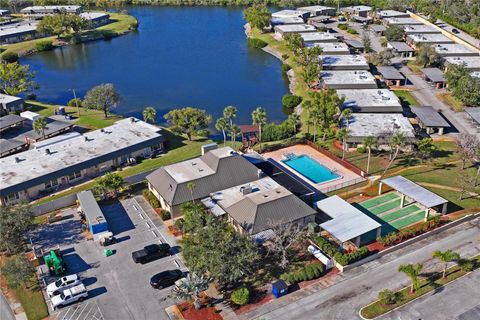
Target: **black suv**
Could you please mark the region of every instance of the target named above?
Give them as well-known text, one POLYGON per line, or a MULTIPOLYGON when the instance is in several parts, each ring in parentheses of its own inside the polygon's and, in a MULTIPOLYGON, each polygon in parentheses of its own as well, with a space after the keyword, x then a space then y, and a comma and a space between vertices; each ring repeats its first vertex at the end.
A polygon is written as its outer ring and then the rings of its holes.
POLYGON ((135 263, 142 263, 142 264, 170 255, 170 249, 171 251, 170 245, 166 244, 154 244, 146 246, 141 250, 137 250, 139 251, 132 252, 132 257, 135 263))
POLYGON ((169 270, 161 272, 152 276, 150 280, 150 284, 153 288, 160 289, 173 285, 176 281, 182 278, 183 278, 183 273, 180 269, 177 269, 173 270, 169 270))

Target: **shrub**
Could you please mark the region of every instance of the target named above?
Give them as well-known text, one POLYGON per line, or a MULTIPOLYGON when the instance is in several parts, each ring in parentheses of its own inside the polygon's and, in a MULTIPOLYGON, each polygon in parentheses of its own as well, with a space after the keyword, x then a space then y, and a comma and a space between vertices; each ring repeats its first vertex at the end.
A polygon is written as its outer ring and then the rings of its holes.
POLYGON ((282 64, 281 67, 282 74, 286 74, 291 68, 288 64, 282 64))
POLYGON ((348 24, 344 23, 341 23, 337 25, 338 28, 342 30, 347 30, 349 28, 348 24))
POLYGON ((283 96, 282 101, 283 107, 287 109, 291 109, 292 110, 302 102, 302 97, 294 95, 290 95, 288 94, 283 96))
POLYGON ((395 304, 397 300, 398 296, 397 293, 392 291, 388 289, 384 289, 378 293, 378 298, 383 304, 388 305, 395 304))
POLYGON ((248 40, 247 41, 249 46, 253 48, 257 48, 259 49, 263 48, 268 45, 266 42, 260 39, 256 38, 248 38, 248 40))
POLYGON ((39 51, 39 52, 52 50, 54 48, 53 43, 51 40, 45 40, 38 42, 35 46, 37 51, 39 51))
POLYGON ((349 28, 345 31, 347 31, 347 33, 352 34, 358 34, 358 33, 355 29, 349 28))
POLYGON ((232 302, 233 302, 238 305, 244 305, 248 303, 250 293, 248 289, 244 287, 233 290, 231 297, 232 302))
POLYGON ((476 266, 475 262, 474 260, 466 259, 460 259, 458 262, 459 267, 465 272, 470 272, 474 270, 476 266))
POLYGON ((174 224, 177 229, 182 230, 183 230, 184 223, 185 223, 184 219, 177 219, 174 224))
POLYGON ((33 93, 29 93, 26 98, 28 99, 26 100, 35 100, 37 99, 37 95, 33 93))
POLYGON ((282 54, 282 56, 281 56, 283 60, 287 60, 289 57, 289 55, 287 54, 282 54))
POLYGON ((294 129, 290 121, 287 120, 279 124, 271 123, 265 125, 262 129, 262 141, 266 142, 269 141, 276 141, 281 140, 292 137, 294 134, 294 129))
POLYGON ((78 107, 82 107, 82 100, 79 98, 74 98, 70 100, 69 100, 67 104, 68 106, 77 107, 78 104, 78 107))
POLYGON ((160 207, 160 203, 158 199, 147 189, 146 188, 143 192, 143 195, 144 197, 150 205, 154 208, 158 208, 160 207))
POLYGON ((162 209, 159 213, 160 216, 163 221, 168 220, 172 217, 171 216, 170 212, 162 209))
POLYGON ((361 154, 366 153, 366 148, 364 147, 358 147, 357 150, 358 153, 363 153, 361 154))
POLYGON ((19 58, 18 54, 15 52, 10 51, 6 51, 1 57, 2 62, 7 63, 11 63, 18 62, 19 58))

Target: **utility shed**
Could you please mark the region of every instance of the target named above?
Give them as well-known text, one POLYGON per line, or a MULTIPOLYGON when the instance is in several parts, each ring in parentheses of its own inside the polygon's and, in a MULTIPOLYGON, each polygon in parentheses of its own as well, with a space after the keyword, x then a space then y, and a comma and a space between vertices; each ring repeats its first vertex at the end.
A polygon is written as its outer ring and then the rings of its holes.
POLYGON ((443 73, 440 69, 436 68, 424 68, 420 70, 422 71, 423 77, 427 82, 429 82, 438 89, 444 88, 445 84, 445 79, 443 73))
POLYGON ((404 82, 405 78, 395 67, 391 66, 379 66, 376 68, 380 75, 382 80, 383 81, 389 86, 400 86, 404 82))
POLYGON ((322 213, 331 219, 320 224, 320 228, 328 232, 342 244, 348 241, 352 241, 358 247, 375 239, 380 236, 381 230, 381 224, 377 222, 352 205, 336 195, 319 201, 315 205, 322 213), (375 237, 367 236, 371 233, 375 233, 375 237))
POLYGON ((89 229, 93 236, 94 240, 98 240, 100 234, 108 231, 108 225, 106 220, 102 212, 91 191, 87 190, 88 191, 83 191, 77 194, 77 198, 79 202, 79 209, 85 216, 89 229))
POLYGON ((423 106, 421 107, 411 107, 412 112, 415 114, 421 128, 425 129, 428 134, 432 134, 436 129, 439 135, 443 135, 444 129, 450 127, 450 124, 435 110, 430 106, 423 106))
POLYGON ((433 209, 438 212, 437 208, 442 207, 441 211, 443 215, 447 212, 447 208, 448 200, 445 199, 419 185, 406 178, 402 176, 396 176, 381 180, 379 187, 379 196, 382 191, 383 184, 387 185, 401 194, 401 203, 400 207, 403 207, 405 201, 405 197, 409 198, 424 207, 425 211, 425 220, 427 220, 429 215, 430 209, 434 208, 433 209))

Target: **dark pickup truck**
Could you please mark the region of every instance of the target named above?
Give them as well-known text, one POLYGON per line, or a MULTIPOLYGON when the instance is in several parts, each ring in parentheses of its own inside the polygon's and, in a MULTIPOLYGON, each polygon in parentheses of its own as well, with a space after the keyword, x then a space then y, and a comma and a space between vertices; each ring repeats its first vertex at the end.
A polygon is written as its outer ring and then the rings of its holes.
POLYGON ((135 263, 142 263, 142 264, 164 257, 170 255, 170 246, 167 244, 154 244, 143 247, 143 249, 138 251, 132 252, 132 257, 135 263))

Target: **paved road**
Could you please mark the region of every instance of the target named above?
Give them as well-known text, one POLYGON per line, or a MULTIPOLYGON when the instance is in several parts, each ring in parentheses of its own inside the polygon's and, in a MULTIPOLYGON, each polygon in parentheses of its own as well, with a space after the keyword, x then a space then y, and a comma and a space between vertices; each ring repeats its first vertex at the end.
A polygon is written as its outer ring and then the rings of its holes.
MULTIPOLYGON (((423 262, 425 270, 441 270, 441 266, 431 258, 432 251, 451 249, 455 250, 465 257, 480 254, 480 217, 475 221, 469 222, 433 236, 359 267, 336 276, 334 285, 327 287, 316 284, 266 304, 247 314, 242 315, 241 319, 273 319, 277 320, 298 319, 359 319, 358 313, 361 307, 376 299, 379 291, 385 288, 398 289, 409 284, 408 278, 396 271, 400 264, 423 262)), ((459 304, 455 306, 459 313, 466 307, 471 308, 470 306, 459 304)), ((446 319, 441 315, 435 315, 431 313, 432 319, 446 319)))
POLYGON ((5 320, 15 320, 15 317, 7 301, 2 292, 0 292, 0 319, 5 320))
POLYGON ((457 28, 455 29, 457 29, 459 33, 454 33, 452 32, 453 26, 441 20, 437 20, 437 21, 436 25, 441 28, 453 34, 459 38, 463 40, 480 49, 480 40, 475 38, 467 33, 457 28))

